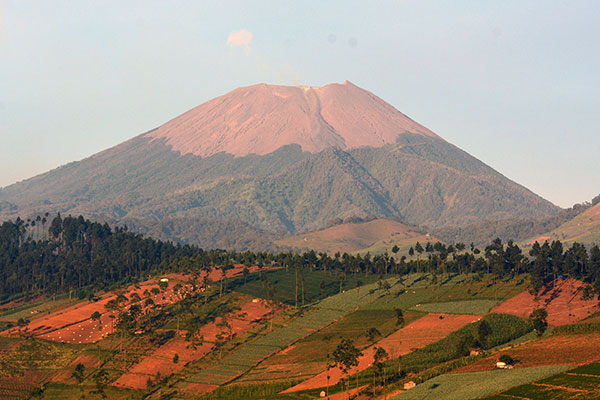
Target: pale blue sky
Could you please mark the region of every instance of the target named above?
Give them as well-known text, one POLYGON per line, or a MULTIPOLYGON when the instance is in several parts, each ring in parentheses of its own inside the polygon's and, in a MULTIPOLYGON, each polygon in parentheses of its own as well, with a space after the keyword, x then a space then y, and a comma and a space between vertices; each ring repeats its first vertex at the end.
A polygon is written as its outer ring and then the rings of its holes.
POLYGON ((589 200, 600 192, 600 1, 373 1, 142 1, 53 1, 0 0, 0 187, 75 160, 79 160, 157 126, 199 104, 240 86, 258 83, 319 85, 349 80, 383 98, 403 112, 512 179, 560 206, 589 200), (227 46, 228 35, 241 29, 253 34, 249 46, 227 46))

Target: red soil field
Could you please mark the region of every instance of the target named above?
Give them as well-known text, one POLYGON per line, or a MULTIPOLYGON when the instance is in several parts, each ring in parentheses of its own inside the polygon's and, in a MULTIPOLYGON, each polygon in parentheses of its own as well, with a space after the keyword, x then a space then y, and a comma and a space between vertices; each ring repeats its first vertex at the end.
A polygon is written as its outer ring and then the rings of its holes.
MULTIPOLYGON (((114 318, 118 313, 107 310, 104 306, 111 300, 118 296, 112 293, 104 295, 97 302, 82 302, 35 320, 22 330, 16 328, 8 331, 0 332, 0 335, 9 335, 22 333, 50 340, 75 344, 84 343, 93 343, 105 337, 114 331, 114 318), (90 320, 91 315, 96 311, 101 314, 100 322, 90 320)), ((160 305, 171 304, 182 299, 183 295, 191 289, 187 285, 178 293, 173 292, 173 283, 170 283, 170 288, 150 297, 155 303, 160 305)), ((158 287, 155 282, 144 282, 138 290, 132 285, 122 293, 130 299, 133 293, 136 293, 143 299, 138 303, 143 310, 145 297, 143 293, 146 290, 150 291, 153 287, 158 287)))
POLYGON ((211 392, 219 387, 217 386, 219 385, 215 385, 196 383, 191 383, 184 387, 183 389, 188 392, 201 393, 206 393, 211 392))
MULTIPOLYGON (((110 311, 105 308, 106 304, 117 297, 115 294, 109 293, 101 296, 97 302, 82 302, 32 321, 28 326, 22 329, 16 328, 2 332, 0 332, 0 336, 15 335, 21 333, 28 335, 37 336, 49 340, 75 344, 86 343, 93 343, 103 339, 109 334, 114 332, 114 320, 118 314, 114 311, 110 311), (96 311, 101 314, 100 322, 90 320, 91 315, 96 311)), ((184 284, 182 291, 176 294, 172 289, 174 285, 173 280, 185 282, 192 276, 179 273, 173 273, 162 276, 170 280, 169 287, 166 291, 150 296, 154 303, 160 305, 172 304, 182 299, 184 294, 190 291, 190 286, 184 284)), ((143 292, 157 286, 155 281, 148 281, 141 284, 138 290, 133 285, 124 290, 123 294, 129 298, 136 292, 142 299, 138 304, 144 309, 144 302, 146 297, 143 292)), ((240 264, 227 271, 226 276, 228 278, 241 275, 245 266, 240 264)), ((215 282, 220 281, 223 275, 220 270, 214 268, 209 275, 209 280, 215 282)), ((251 273, 259 270, 258 266, 252 266, 248 268, 251 273)), ((268 270, 273 268, 262 268, 268 270)))
MULTIPOLYGON (((443 314, 431 313, 413 322, 397 331, 373 345, 363 351, 363 356, 359 358, 359 365, 351 370, 351 374, 364 370, 371 366, 374 359, 375 347, 383 347, 390 355, 393 358, 407 354, 413 350, 424 347, 429 344, 442 339, 452 332, 460 328, 469 323, 479 320, 481 316, 471 315, 443 314), (443 319, 439 319, 442 315, 443 319)), ((327 370, 318 375, 282 392, 286 393, 323 387, 327 386, 327 370)), ((330 378, 328 383, 331 385, 338 383, 343 376, 341 370, 334 368, 329 371, 330 378)))
POLYGON ((83 364, 86 370, 96 367, 100 360, 97 356, 88 354, 86 355, 82 355, 78 357, 72 362, 70 363, 68 367, 62 370, 52 378, 52 382, 55 382, 67 384, 77 384, 76 379, 72 376, 76 366, 80 363, 83 364))
POLYGON ((548 321, 549 325, 556 326, 577 322, 600 310, 600 306, 598 300, 594 299, 585 301, 581 299, 583 282, 572 279, 557 280, 556 286, 549 289, 542 289, 539 294, 537 299, 527 291, 520 294, 508 300, 493 308, 490 312, 511 314, 522 317, 527 318, 534 309, 538 307, 545 307, 548 313, 548 321))
MULTIPOLYGON (((135 389, 145 389, 148 378, 154 378, 158 372, 162 377, 178 372, 189 362, 202 358, 212 350, 218 334, 223 333, 223 328, 216 326, 224 320, 220 317, 214 321, 200 328, 198 335, 204 338, 203 344, 194 348, 191 343, 177 337, 157 349, 151 354, 142 358, 140 362, 132 367, 129 371, 121 376, 113 385, 135 389), (173 360, 176 353, 179 357, 179 361, 175 364, 173 360)), ((240 310, 229 314, 225 317, 231 328, 231 338, 243 333, 266 318, 272 312, 262 300, 254 300, 243 305, 240 310)))
POLYGON ((479 360, 471 364, 453 371, 453 373, 493 370, 498 357, 502 354, 507 354, 517 361, 514 368, 520 368, 550 365, 582 365, 600 360, 600 333, 569 335, 565 334, 555 335, 542 339, 538 339, 519 345, 514 348, 505 350, 500 353, 479 360))

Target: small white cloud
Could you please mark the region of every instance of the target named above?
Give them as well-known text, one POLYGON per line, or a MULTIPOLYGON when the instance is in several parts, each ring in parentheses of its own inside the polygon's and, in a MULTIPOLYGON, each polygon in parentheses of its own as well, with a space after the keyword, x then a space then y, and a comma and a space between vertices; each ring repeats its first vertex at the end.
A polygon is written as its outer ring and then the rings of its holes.
POLYGON ((252 41, 253 37, 253 33, 246 30, 241 30, 239 31, 234 31, 229 34, 227 41, 227 45, 231 47, 249 47, 252 41))

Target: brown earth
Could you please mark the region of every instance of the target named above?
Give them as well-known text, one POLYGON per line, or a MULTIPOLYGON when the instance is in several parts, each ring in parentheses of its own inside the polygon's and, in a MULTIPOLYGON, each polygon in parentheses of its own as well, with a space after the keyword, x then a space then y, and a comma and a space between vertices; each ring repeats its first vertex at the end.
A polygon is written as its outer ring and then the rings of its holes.
MULTIPOLYGON (((393 359, 404 355, 414 350, 443 339, 447 335, 469 323, 479 320, 481 316, 471 315, 443 314, 431 313, 411 323, 363 351, 363 356, 359 358, 359 365, 350 370, 350 375, 366 369, 372 365, 376 347, 383 347, 393 359)), ((281 393, 286 393, 323 387, 327 386, 327 378, 328 372, 325 371, 281 393)), ((329 384, 332 385, 338 383, 343 376, 341 369, 334 368, 329 371, 329 384)))
POLYGON ((299 144, 304 151, 315 153, 330 147, 345 149, 367 146, 378 147, 395 143, 398 136, 407 132, 438 138, 436 134, 412 120, 378 97, 347 81, 343 84, 332 84, 321 87, 292 87, 261 84, 240 88, 205 103, 179 116, 146 135, 157 140, 163 140, 177 152, 207 157, 220 152, 241 156, 252 154, 264 155, 272 152, 285 145, 299 144))
MULTIPOLYGON (((220 316, 216 320, 200 328, 198 335, 204 339, 201 345, 194 346, 191 342, 186 341, 179 337, 174 338, 143 358, 112 384, 116 386, 137 389, 144 389, 149 378, 154 379, 158 373, 164 377, 182 370, 187 363, 200 359, 213 350, 218 335, 224 333, 224 328, 217 326, 224 320, 220 316), (178 363, 174 362, 175 353, 179 358, 178 363)), ((227 341, 241 334, 270 316, 271 310, 263 300, 253 300, 242 305, 241 310, 227 314, 225 318, 231 327, 231 331, 225 335, 227 341)))
POLYGON ((277 245, 303 249, 310 249, 320 252, 326 252, 333 255, 336 251, 349 253, 370 247, 380 241, 384 241, 396 244, 407 242, 413 245, 416 241, 435 240, 425 234, 417 232, 414 228, 397 221, 385 219, 377 219, 372 221, 357 223, 347 223, 308 233, 292 236, 275 241, 277 245))
POLYGON ((85 370, 88 370, 97 366, 100 360, 97 356, 88 354, 84 354, 79 356, 64 369, 54 376, 51 381, 54 382, 68 384, 77 384, 76 380, 73 376, 76 366, 80 363, 85 366, 85 370))
MULTIPOLYGON (((117 315, 117 311, 110 311, 105 308, 106 304, 117 297, 113 292, 101 296, 99 300, 94 302, 82 302, 39 318, 33 321, 23 329, 15 328, 6 331, 0 332, 0 336, 15 335, 21 333, 27 335, 40 337, 49 340, 75 344, 86 343, 94 343, 114 332, 114 322, 117 315), (101 314, 100 321, 93 321, 89 318, 96 311, 101 314)), ((190 285, 185 284, 191 277, 191 275, 175 273, 161 276, 170 280, 168 289, 150 297, 156 305, 165 305, 174 303, 182 299, 191 289, 190 285), (178 294, 173 291, 174 281, 184 282, 183 288, 178 294)), ((121 291, 128 299, 136 292, 142 299, 138 304, 144 311, 147 307, 143 305, 146 298, 143 291, 158 287, 155 280, 140 283, 138 290, 133 285, 121 291)), ((226 272, 225 278, 229 278, 241 275, 245 266, 238 264, 226 272)), ((209 282, 219 282, 223 276, 221 271, 215 268, 209 272, 209 282)), ((260 270, 256 265, 248 268, 251 273, 260 270)), ((203 271, 200 275, 201 278, 207 273, 203 271)), ((262 268, 266 270, 273 268, 262 268)))
MULTIPOLYGON (((108 310, 105 307, 108 302, 117 298, 116 294, 111 293, 101 296, 99 300, 94 302, 82 302, 39 318, 33 321, 23 329, 14 328, 8 331, 0 332, 2 336, 21 334, 40 337, 45 339, 73 344, 86 343, 95 343, 114 331, 114 322, 117 312, 108 310), (100 321, 91 321, 91 315, 96 311, 101 314, 100 321)), ((178 293, 174 293, 172 282, 168 289, 150 297, 158 305, 171 304, 180 300, 191 288, 185 287, 178 293)), ((144 311, 145 290, 149 291, 157 286, 155 281, 148 281, 140 285, 138 290, 133 285, 122 291, 125 296, 130 298, 136 292, 142 299, 138 304, 144 311)), ((126 308, 130 307, 128 301, 126 308)))
POLYGON ((569 335, 564 334, 556 335, 541 339, 537 339, 517 346, 485 358, 479 360, 471 364, 453 371, 453 373, 493 370, 496 362, 501 354, 507 354, 517 361, 515 368, 521 368, 539 366, 564 364, 569 365, 582 365, 600 360, 600 333, 569 335))
POLYGON ((523 292, 493 308, 490 312, 511 314, 525 318, 527 318, 535 308, 544 307, 548 313, 548 324, 554 326, 563 325, 577 322, 600 310, 600 306, 598 300, 594 299, 585 301, 581 299, 583 285, 585 283, 572 279, 557 280, 556 286, 542 289, 538 295, 538 299, 527 291, 523 292))

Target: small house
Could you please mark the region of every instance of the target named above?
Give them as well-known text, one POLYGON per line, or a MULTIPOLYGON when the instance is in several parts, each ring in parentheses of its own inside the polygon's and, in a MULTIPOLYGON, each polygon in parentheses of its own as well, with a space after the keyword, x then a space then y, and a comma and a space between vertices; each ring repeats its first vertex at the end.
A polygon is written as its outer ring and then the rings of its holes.
POLYGON ((473 356, 477 356, 481 354, 481 349, 477 348, 474 348, 470 350, 470 354, 468 355, 473 356))
POLYGON ((409 382, 405 382, 403 386, 404 389, 407 390, 414 388, 416 385, 417 384, 413 381, 407 381, 409 382))

